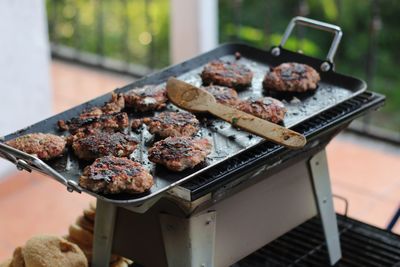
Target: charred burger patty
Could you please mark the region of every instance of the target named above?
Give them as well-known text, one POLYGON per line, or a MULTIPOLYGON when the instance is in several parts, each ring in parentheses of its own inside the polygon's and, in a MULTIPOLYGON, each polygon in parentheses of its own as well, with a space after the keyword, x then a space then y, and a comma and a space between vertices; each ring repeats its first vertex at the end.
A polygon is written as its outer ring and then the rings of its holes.
POLYGON ((166 90, 165 86, 158 85, 147 85, 140 88, 135 88, 131 90, 124 94, 125 102, 127 107, 131 107, 138 111, 142 111, 159 110, 166 106, 167 98, 166 90))
POLYGON ((284 118, 287 111, 283 103, 276 99, 269 97, 265 97, 257 99, 250 99, 241 101, 238 105, 237 108, 242 111, 251 114, 255 116, 269 121, 275 123, 281 122, 284 118))
POLYGON ((175 136, 192 136, 198 132, 199 128, 199 122, 196 117, 192 114, 187 112, 162 112, 153 117, 149 118, 144 118, 143 121, 149 127, 149 131, 153 134, 156 134, 162 137, 175 136))
POLYGON ((201 76, 204 85, 211 85, 209 84, 225 86, 237 89, 241 89, 250 86, 252 81, 253 75, 252 71, 245 66, 245 65, 233 62, 218 60, 214 60, 207 64, 202 71, 201 76))
POLYGON ((217 102, 225 105, 232 106, 236 106, 239 102, 238 94, 237 93, 234 89, 227 87, 215 85, 211 85, 211 86, 202 87, 202 88, 212 94, 215 98, 217 102))
POLYGON ((126 134, 118 132, 112 132, 96 131, 98 132, 81 137, 78 134, 73 142, 72 146, 75 153, 79 158, 87 160, 92 160, 97 158, 103 156, 111 155, 119 157, 125 157, 130 155, 135 149, 137 145, 138 141, 132 137, 126 134))
POLYGON ((263 83, 263 87, 268 90, 273 90, 281 92, 304 92, 314 90, 317 88, 317 85, 320 80, 320 76, 318 72, 313 68, 305 64, 295 63, 285 63, 273 68, 273 70, 267 73, 264 78, 263 83))
POLYGON ((96 129, 106 129, 121 130, 128 127, 129 122, 127 113, 121 111, 125 106, 125 102, 124 98, 121 94, 117 94, 113 93, 110 101, 106 103, 101 107, 94 107, 84 111, 77 117, 71 118, 73 119, 67 121, 61 120, 58 121, 58 125, 61 130, 69 130, 73 134, 80 132, 88 131, 96 129))
POLYGON ((35 133, 31 133, 18 137, 15 139, 6 142, 6 144, 17 149, 32 155, 37 155, 37 157, 43 160, 49 160, 56 157, 60 156, 64 152, 66 144, 66 140, 62 137, 53 134, 35 133))
POLYGON ((165 166, 169 169, 173 171, 182 171, 188 168, 192 168, 200 163, 204 161, 208 154, 210 154, 212 146, 210 142, 206 139, 195 139, 188 137, 169 137, 165 139, 155 143, 149 150, 149 160, 155 163, 160 164, 165 166))
POLYGON ((79 184, 84 188, 97 192, 113 194, 125 192, 128 193, 142 193, 150 189, 154 183, 151 174, 139 163, 126 158, 120 158, 113 156, 105 156, 95 160, 92 165, 85 167, 82 175, 79 180, 79 184))

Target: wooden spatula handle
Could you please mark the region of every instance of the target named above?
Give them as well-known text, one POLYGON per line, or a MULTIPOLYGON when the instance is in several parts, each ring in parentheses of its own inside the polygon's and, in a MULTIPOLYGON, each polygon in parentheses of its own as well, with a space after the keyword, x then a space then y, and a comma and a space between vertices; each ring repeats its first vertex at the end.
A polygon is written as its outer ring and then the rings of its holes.
POLYGON ((303 147, 306 143, 306 138, 302 135, 296 132, 281 126, 259 118, 249 114, 233 108, 217 103, 209 106, 209 112, 218 117, 236 126, 254 134, 276 143, 290 148, 299 148, 303 147))

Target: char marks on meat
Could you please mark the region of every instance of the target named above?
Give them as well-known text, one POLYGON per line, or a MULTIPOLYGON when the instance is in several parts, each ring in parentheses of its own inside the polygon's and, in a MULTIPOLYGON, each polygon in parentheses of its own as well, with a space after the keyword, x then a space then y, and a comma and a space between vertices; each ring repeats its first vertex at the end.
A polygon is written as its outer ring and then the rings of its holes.
POLYGON ((126 134, 118 132, 111 132, 97 131, 93 133, 88 135, 82 133, 78 133, 74 136, 74 140, 72 146, 75 153, 79 158, 86 160, 93 160, 99 157, 110 155, 121 157, 126 157, 130 155, 135 149, 138 143, 136 139, 126 134))
POLYGON ((215 98, 217 102, 225 105, 232 106, 236 106, 239 102, 238 94, 237 93, 234 89, 222 86, 214 85, 210 86, 203 87, 201 88, 205 90, 212 94, 215 98))
POLYGON ((103 129, 107 130, 111 129, 116 130, 122 130, 127 127, 129 123, 128 116, 125 112, 121 112, 125 105, 124 97, 120 94, 112 93, 112 99, 101 107, 94 107, 90 109, 83 111, 79 116, 67 121, 62 120, 58 121, 58 125, 60 129, 65 130, 69 130, 72 134, 76 134, 78 132, 88 131, 98 129, 103 129))
POLYGON ((320 76, 318 72, 313 68, 305 64, 295 63, 285 63, 273 68, 273 70, 267 73, 264 78, 263 83, 263 87, 268 90, 272 90, 282 92, 302 92, 311 91, 316 89, 320 80, 320 76))
POLYGON ((253 115, 271 122, 276 123, 283 121, 287 110, 282 102, 276 99, 269 97, 265 97, 257 99, 250 99, 241 101, 238 105, 237 108, 242 111, 253 115))
POLYGON ((29 154, 36 155, 40 159, 45 160, 49 160, 61 156, 65 150, 66 141, 63 137, 57 136, 53 134, 35 133, 23 135, 11 140, 7 141, 6 144, 12 147, 22 151, 29 154))
POLYGON ((192 114, 187 112, 162 112, 153 117, 148 118, 144 118, 143 121, 149 127, 149 131, 153 134, 156 134, 162 137, 177 136, 192 136, 198 132, 199 128, 199 122, 196 117, 192 114))
POLYGON ((150 189, 154 183, 153 178, 149 172, 139 163, 126 158, 120 158, 113 156, 105 156, 95 160, 92 165, 85 167, 83 174, 79 180, 79 184, 84 188, 97 192, 109 194, 115 194, 124 192, 129 193, 142 193, 150 189))
POLYGON ((210 154, 212 146, 210 142, 206 139, 196 139, 188 137, 169 137, 165 139, 157 142, 149 150, 149 160, 155 163, 160 164, 165 166, 169 169, 173 171, 182 171, 188 168, 192 168, 200 163, 204 161, 208 154, 210 154))
POLYGON ((121 112, 121 110, 125 108, 125 100, 123 95, 121 94, 117 94, 113 93, 112 95, 112 99, 104 105, 101 109, 102 113, 105 114, 112 114, 116 113, 121 112))
POLYGON ((253 74, 251 70, 244 65, 239 63, 227 61, 218 60, 214 60, 207 64, 202 71, 201 76, 204 85, 211 85, 209 84, 225 86, 232 88, 239 89, 245 88, 251 85, 253 74))
POLYGON ((127 107, 131 107, 138 111, 143 111, 160 110, 166 106, 167 99, 167 95, 165 85, 146 85, 140 88, 135 88, 131 90, 124 94, 125 102, 127 107))
POLYGON ((122 130, 129 126, 129 121, 127 113, 123 112, 111 114, 102 114, 101 116, 97 117, 82 118, 80 117, 72 119, 66 122, 68 126, 69 131, 73 134, 80 132, 84 132, 98 130, 122 130))

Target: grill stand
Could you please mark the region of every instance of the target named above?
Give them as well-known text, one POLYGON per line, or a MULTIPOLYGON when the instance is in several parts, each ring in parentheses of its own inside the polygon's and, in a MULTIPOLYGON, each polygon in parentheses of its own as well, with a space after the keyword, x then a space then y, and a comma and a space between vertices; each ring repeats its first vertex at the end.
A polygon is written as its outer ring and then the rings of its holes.
MULTIPOLYGON (((154 206, 159 208, 151 208, 141 215, 135 208, 122 208, 98 199, 97 204, 94 240, 93 267, 107 267, 113 249, 117 254, 121 249, 121 245, 130 247, 123 250, 138 249, 130 246, 129 242, 140 243, 146 248, 145 242, 155 242, 153 252, 146 250, 142 252, 150 255, 156 250, 162 250, 159 255, 163 254, 169 266, 191 266, 210 267, 215 266, 215 243, 222 240, 216 240, 216 231, 217 219, 221 222, 226 219, 223 214, 225 210, 220 211, 219 217, 217 218, 219 204, 213 204, 202 212, 195 209, 190 211, 186 210, 182 214, 182 204, 173 199, 162 199, 154 206), (114 239, 114 231, 119 228, 118 240, 114 239), (124 236, 121 238, 121 228, 124 236), (149 237, 150 229, 153 233, 149 237)), ((310 189, 299 194, 309 193, 308 201, 299 199, 299 203, 287 205, 298 205, 297 209, 305 205, 309 207, 300 212, 304 218, 297 217, 297 223, 292 226, 287 225, 285 229, 272 230, 273 219, 270 218, 270 225, 263 228, 272 228, 267 230, 275 232, 273 236, 269 238, 267 243, 289 230, 294 226, 315 214, 310 204, 315 203, 321 218, 329 253, 330 263, 335 264, 341 257, 341 252, 336 218, 334 212, 325 150, 320 150, 308 160, 300 164, 305 170, 290 179, 294 181, 300 177, 309 184, 310 189)), ((251 228, 251 221, 264 218, 271 215, 261 215, 258 211, 249 222, 251 228)), ((241 231, 246 229, 234 228, 238 231, 232 234, 247 235, 241 231)), ((292 196, 286 200, 289 203, 297 200, 292 196)), ((229 238, 225 238, 225 244, 231 244, 229 238)), ((271 198, 263 205, 271 205, 271 198)), ((286 206, 276 208, 286 210, 286 206)), ((257 186, 264 182, 256 182, 257 186)), ((292 195, 287 192, 283 195, 292 195)), ((217 200, 222 203, 226 200, 217 200)), ((276 216, 282 218, 282 214, 276 216)), ((288 171, 293 173, 293 169, 288 171)), ((295 186, 296 191, 299 186, 295 186)))
POLYGON ((214 266, 215 237, 216 227, 216 211, 212 211, 200 215, 189 218, 181 218, 165 214, 160 214, 160 219, 165 248, 168 264, 168 266, 197 266, 201 267, 214 266))
POLYGON ((93 250, 92 267, 108 267, 110 260, 112 251, 113 237, 117 211, 117 206, 111 203, 109 203, 100 199, 97 199, 94 231, 93 250))
POLYGON ((328 251, 331 266, 332 265, 339 261, 342 256, 341 252, 338 228, 335 211, 334 210, 332 193, 330 183, 330 179, 325 149, 316 154, 310 159, 309 164, 311 175, 310 175, 313 187, 314 194, 317 207, 321 220, 328 251))
MULTIPOLYGON (((169 266, 214 266, 214 255, 215 251, 217 216, 217 211, 211 209, 204 213, 194 214, 188 214, 187 216, 177 213, 166 214, 159 210, 170 210, 164 207, 156 211, 157 223, 160 228, 160 232, 157 237, 162 240, 165 252, 165 256, 169 266)), ((324 149, 311 156, 308 162, 310 184, 313 190, 315 203, 321 219, 328 250, 330 263, 333 265, 341 259, 341 252, 339 240, 339 235, 336 218, 334 211, 326 154, 324 149)), ((94 236, 93 267, 107 267, 111 254, 114 240, 114 231, 117 218, 117 206, 98 199, 97 202, 95 231, 94 236)), ((151 220, 147 218, 146 214, 139 214, 134 208, 128 213, 135 213, 145 218, 146 221, 151 220)), ((141 224, 131 226, 140 230, 141 224)))
MULTIPOLYGON (((191 251, 197 255, 203 255, 205 264, 210 258, 217 259, 227 254, 226 248, 230 249, 227 255, 236 256, 227 264, 214 264, 218 266, 229 266, 274 240, 319 213, 329 254, 330 264, 334 264, 341 257, 336 218, 334 217, 325 147, 334 136, 345 128, 350 121, 370 110, 379 108, 384 103, 384 96, 368 92, 336 107, 336 111, 326 112, 302 126, 299 131, 307 134, 308 143, 303 150, 284 153, 267 152, 268 157, 260 157, 252 166, 236 169, 235 173, 216 178, 214 174, 209 174, 213 179, 207 181, 207 188, 198 187, 197 183, 176 187, 157 201, 144 207, 120 206, 104 203, 99 198, 97 205, 93 262, 95 267, 107 266, 111 251, 149 266, 167 266, 172 255, 165 254, 173 248, 171 244, 164 245, 166 239, 173 237, 162 231, 162 214, 188 219, 214 210, 212 224, 216 224, 215 240, 221 243, 214 243, 211 238, 213 230, 207 231, 203 226, 191 232, 207 233, 202 244, 211 244, 206 251, 191 251), (250 234, 260 242, 254 245, 254 240, 249 240, 250 234), (250 215, 247 222, 236 221, 250 215), (246 250, 238 256, 236 248, 246 250), (216 184, 223 178, 224 182, 223 186, 216 184), (241 223, 249 223, 243 227, 236 227, 241 223), (247 191, 244 198, 237 197, 247 191), (230 216, 223 216, 226 211, 230 212, 230 216), (227 210, 226 205, 234 208, 227 210), (268 231, 261 233, 262 228, 268 231)), ((312 234, 309 241, 311 246, 315 241, 312 234)), ((292 249, 296 244, 288 243, 292 249)), ((200 217, 199 221, 208 217, 200 217)), ((192 226, 198 225, 192 222, 192 226)))

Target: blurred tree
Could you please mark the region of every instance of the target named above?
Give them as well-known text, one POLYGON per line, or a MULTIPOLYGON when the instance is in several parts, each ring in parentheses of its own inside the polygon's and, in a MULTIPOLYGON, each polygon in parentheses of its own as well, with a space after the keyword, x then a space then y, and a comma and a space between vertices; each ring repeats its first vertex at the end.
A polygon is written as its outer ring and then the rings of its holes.
MULTIPOLYGON (((394 0, 371 0, 365 1, 343 0, 269 0, 265 1, 245 0, 240 1, 240 6, 235 6, 242 11, 235 13, 231 0, 220 0, 220 42, 239 40, 259 47, 266 48, 279 43, 285 28, 292 17, 300 15, 339 25, 345 33, 335 59, 337 71, 361 78, 368 81, 370 89, 387 94, 387 102, 382 112, 373 114, 372 121, 376 125, 400 132, 400 82, 399 69, 397 65, 400 59, 400 52, 398 48, 400 43, 400 21, 398 17, 400 10, 400 1, 394 0), (239 14, 240 18, 231 19, 239 14), (235 21, 240 21, 239 25, 235 25, 235 21)), ((305 54, 319 58, 324 58, 329 48, 332 38, 330 34, 313 30, 297 29, 287 43, 286 48, 294 51, 301 49, 305 54)))
MULTIPOLYGON (((367 0, 363 1, 345 0, 219 0, 219 29, 221 42, 240 41, 265 49, 278 44, 287 25, 292 17, 300 15, 340 25, 345 33, 335 60, 337 71, 362 78, 369 82, 369 87, 388 96, 387 104, 381 113, 374 115, 373 122, 400 132, 400 80, 398 64, 400 60, 400 33, 399 28, 400 0, 367 0)), ((108 57, 160 68, 169 64, 169 0, 47 0, 50 38, 52 42, 74 47, 80 50, 96 53, 101 53, 108 57)), ((319 58, 325 58, 333 37, 328 33, 299 27, 287 43, 286 47, 294 51, 301 49, 305 54, 319 58)))
POLYGON ((54 43, 66 45, 83 51, 101 54, 105 56, 138 64, 147 65, 151 62, 152 67, 159 68, 169 64, 169 38, 169 1, 163 0, 93 0, 47 0, 50 40, 54 43))

